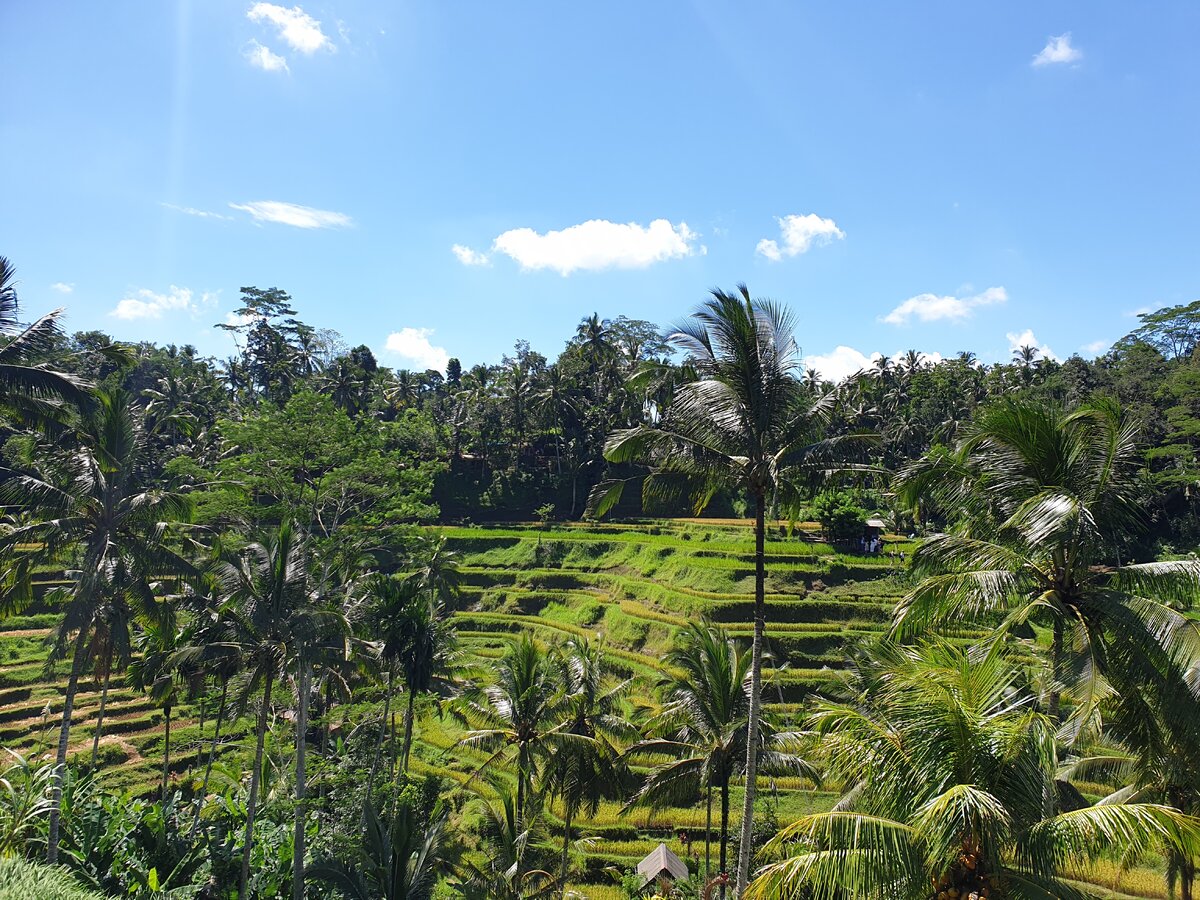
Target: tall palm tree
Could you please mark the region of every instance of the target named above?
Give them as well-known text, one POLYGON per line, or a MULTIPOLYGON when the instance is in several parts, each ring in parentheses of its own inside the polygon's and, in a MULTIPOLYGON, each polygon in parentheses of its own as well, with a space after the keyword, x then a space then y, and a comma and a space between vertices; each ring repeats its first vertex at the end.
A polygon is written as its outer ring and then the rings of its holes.
POLYGON ((295 666, 298 707, 296 720, 297 768, 296 798, 297 834, 293 858, 299 859, 294 876, 294 891, 298 897, 303 890, 304 743, 306 730, 309 658, 308 652, 321 633, 323 625, 339 614, 328 605, 321 603, 310 582, 309 550, 305 534, 292 522, 287 520, 242 549, 225 549, 216 571, 224 597, 222 612, 230 624, 230 648, 239 653, 242 672, 238 695, 243 702, 259 691, 260 705, 257 719, 255 757, 251 775, 244 840, 239 896, 246 899, 253 834, 262 767, 263 750, 273 691, 290 666, 295 666))
MULTIPOLYGON (((662 681, 663 706, 648 724, 653 736, 634 745, 629 752, 632 757, 673 757, 671 761, 654 766, 629 806, 644 804, 654 807, 689 802, 701 791, 706 798, 705 854, 706 878, 711 873, 710 844, 714 790, 719 796, 719 873, 727 872, 731 781, 735 775, 745 772, 751 658, 722 628, 706 623, 692 623, 676 635, 675 644, 664 661, 667 674, 662 681)), ((769 723, 764 723, 762 762, 765 767, 792 771, 816 779, 816 771, 791 752, 794 735, 774 732, 769 723)))
POLYGON ((897 483, 898 495, 913 508, 930 501, 957 514, 953 531, 928 538, 913 554, 913 572, 920 580, 896 611, 896 632, 909 635, 941 622, 1005 613, 1005 627, 1030 621, 1050 629, 1051 682, 1046 703, 1051 718, 1058 718, 1063 684, 1073 683, 1079 702, 1073 721, 1076 731, 1105 692, 1104 679, 1123 692, 1145 690, 1150 683, 1183 699, 1190 695, 1180 668, 1200 653, 1200 627, 1173 606, 1190 603, 1200 590, 1200 564, 1194 560, 1117 565, 1119 543, 1142 525, 1139 482, 1143 462, 1135 426, 1114 403, 1098 402, 1071 410, 1008 398, 982 410, 952 451, 938 451, 906 467, 897 483))
MULTIPOLYGON (((832 405, 832 398, 812 399, 797 377, 801 362, 790 313, 770 300, 753 299, 744 284, 733 293, 717 290, 668 340, 684 353, 699 378, 678 388, 660 424, 615 431, 606 442, 605 458, 613 463, 646 463, 651 469, 642 486, 645 501, 687 497, 698 515, 720 488, 748 493, 755 511, 755 594, 746 769, 747 782, 737 880, 738 892, 744 888, 749 870, 761 713, 763 639, 765 628, 765 519, 768 502, 775 498, 790 506, 810 477, 829 468, 842 441, 820 438, 819 430, 832 405)), ((625 481, 611 480, 599 483, 589 503, 595 515, 602 515, 619 500, 625 481)))
POLYGON ((164 746, 161 785, 161 799, 165 804, 169 783, 171 738, 171 718, 173 707, 180 701, 179 671, 176 658, 179 634, 176 627, 173 615, 167 614, 145 624, 137 640, 139 655, 130 666, 130 684, 136 689, 147 692, 152 700, 164 710, 164 746))
POLYGON ((399 665, 404 678, 407 701, 404 717, 401 756, 401 771, 407 773, 411 748, 415 701, 419 696, 430 693, 440 686, 452 684, 450 677, 456 669, 458 656, 456 633, 453 622, 445 605, 432 590, 411 595, 400 613, 399 621, 395 623, 400 646, 399 665))
POLYGON ((151 486, 146 466, 145 444, 139 417, 124 391, 99 392, 93 405, 81 415, 75 447, 41 456, 31 472, 13 475, 0 490, 0 499, 19 512, 15 523, 0 536, 0 557, 5 567, 3 602, 15 607, 32 599, 31 573, 38 566, 61 564, 68 554, 77 554, 76 575, 55 640, 63 651, 74 634, 72 661, 63 704, 46 858, 53 863, 58 856, 60 805, 76 691, 99 608, 117 592, 133 591, 140 596, 150 593, 149 583, 169 574, 194 574, 190 563, 170 546, 171 524, 186 522, 190 508, 184 497, 151 486))
POLYGON ((1036 708, 1036 694, 1022 678, 1022 667, 1005 644, 996 642, 970 651, 948 643, 889 649, 874 690, 845 702, 819 701, 809 723, 818 735, 833 775, 846 785, 845 795, 832 811, 805 816, 782 830, 768 846, 783 857, 763 868, 745 895, 754 900, 800 896, 829 900, 850 896, 886 897, 901 900, 973 896, 1007 900, 1094 898, 1094 894, 1063 879, 1108 852, 1138 852, 1157 844, 1193 851, 1200 843, 1200 822, 1164 805, 1116 803, 1065 809, 1058 800, 1055 722, 1036 708))
POLYGON ((62 309, 50 312, 27 326, 21 323, 14 267, 6 257, 0 256, 0 336, 8 340, 0 350, 0 406, 19 419, 33 425, 53 424, 62 425, 64 418, 61 402, 82 406, 89 404, 91 399, 89 387, 81 378, 55 370, 40 360, 56 349, 61 333, 62 309))
POLYGON ((562 799, 564 820, 559 883, 565 897, 573 817, 582 810, 595 814, 602 800, 623 796, 629 782, 629 773, 621 757, 620 746, 637 736, 637 731, 622 713, 621 704, 633 679, 614 680, 610 677, 602 642, 592 643, 584 638, 573 638, 567 641, 558 657, 561 683, 565 686, 567 732, 587 739, 561 746, 548 764, 545 781, 549 793, 562 799))
POLYGON ((528 867, 527 860, 546 857, 545 837, 536 811, 521 812, 521 804, 511 792, 501 787, 497 802, 487 802, 481 799, 475 805, 482 814, 482 823, 478 832, 485 852, 482 863, 465 857, 458 868, 459 880, 452 885, 468 900, 548 900, 554 895, 555 879, 544 869, 528 867))

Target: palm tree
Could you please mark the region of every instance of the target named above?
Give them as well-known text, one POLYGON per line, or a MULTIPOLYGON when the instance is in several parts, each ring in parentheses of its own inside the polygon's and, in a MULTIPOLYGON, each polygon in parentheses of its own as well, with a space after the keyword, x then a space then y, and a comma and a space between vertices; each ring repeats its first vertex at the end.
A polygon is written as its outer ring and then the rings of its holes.
POLYGON ((521 804, 509 791, 498 787, 499 799, 495 802, 478 801, 475 805, 482 814, 479 836, 484 847, 485 859, 480 863, 466 857, 458 869, 459 879, 453 886, 468 900, 546 900, 553 896, 555 883, 549 872, 543 869, 530 869, 525 866, 528 859, 542 857, 546 849, 539 816, 531 812, 520 813, 521 804))
POLYGON ((1104 691, 1104 678, 1124 693, 1156 685, 1182 699, 1191 695, 1179 670, 1200 651, 1200 629, 1170 603, 1189 603, 1200 590, 1200 563, 1194 560, 1117 565, 1114 559, 1122 541, 1141 526, 1139 479, 1143 463, 1135 427, 1115 404, 1100 401, 1069 412, 1053 406, 1006 399, 982 411, 952 451, 938 451, 906 468, 897 482, 898 495, 913 509, 924 500, 959 514, 954 532, 929 537, 913 554, 913 573, 923 580, 903 599, 896 612, 896 632, 911 635, 937 623, 1007 613, 1005 627, 1031 621, 1049 626, 1051 674, 1047 705, 1049 715, 1057 720, 1064 681, 1073 682, 1080 701, 1074 719, 1076 731, 1104 691))
POLYGON ((296 721, 296 749, 297 753, 295 870, 293 889, 299 899, 303 890, 304 746, 307 722, 309 651, 328 622, 339 614, 328 605, 322 603, 310 584, 309 551, 305 534, 287 519, 280 526, 240 550, 226 549, 216 570, 224 596, 222 611, 229 621, 231 646, 239 654, 242 673, 239 694, 242 701, 261 690, 256 730, 256 746, 247 807, 239 896, 246 899, 253 832, 262 768, 263 750, 273 691, 289 666, 295 666, 298 707, 296 721))
MULTIPOLYGON (((828 397, 813 401, 797 379, 800 362, 791 313, 769 300, 753 299, 744 284, 734 294, 718 290, 670 338, 671 344, 685 352, 699 379, 679 387, 660 424, 615 431, 606 442, 605 457, 611 463, 645 462, 651 469, 643 484, 644 501, 688 497, 697 516, 720 488, 743 491, 752 498, 755 512, 755 594, 746 769, 747 781, 737 882, 739 893, 745 886, 749 870, 761 711, 763 637, 765 629, 765 513, 770 498, 793 504, 803 486, 801 476, 827 470, 841 441, 818 439, 817 430, 834 402, 828 397)), ((589 504, 596 515, 602 515, 619 500, 625 481, 611 480, 599 483, 589 504)))
POLYGON ((179 673, 176 656, 179 634, 175 625, 174 616, 168 613, 144 625, 137 642, 141 654, 130 666, 130 684, 136 689, 147 692, 155 703, 162 707, 164 715, 164 747, 161 786, 161 799, 165 804, 169 782, 171 738, 171 716, 173 708, 179 700, 179 673))
POLYGON ((404 716, 401 758, 401 770, 407 774, 411 747, 415 702, 418 696, 430 693, 440 685, 449 685, 451 681, 449 677, 456 669, 458 655, 456 633, 451 617, 444 604, 433 591, 411 595, 396 624, 400 646, 399 665, 404 679, 407 696, 407 704, 404 716))
POLYGON ((60 324, 63 310, 54 310, 26 327, 20 323, 14 267, 6 257, 0 256, 0 336, 9 339, 0 350, 0 406, 20 420, 33 425, 62 425, 64 412, 59 404, 64 402, 78 406, 87 406, 91 401, 89 386, 76 376, 56 371, 38 359, 56 350, 61 333, 60 324))
POLYGON ((584 638, 573 638, 567 641, 558 657, 561 684, 565 685, 567 732, 587 740, 562 745, 549 763, 545 779, 548 792, 561 798, 564 810, 564 828, 560 867, 560 888, 564 893, 567 880, 572 821, 577 812, 586 811, 594 816, 602 800, 622 796, 628 786, 629 773, 621 758, 619 743, 635 737, 637 732, 622 713, 620 705, 630 686, 631 679, 613 681, 609 676, 602 643, 591 643, 584 638))
POLYGON ((423 822, 409 803, 401 804, 391 822, 385 826, 377 810, 368 800, 364 809, 365 826, 361 849, 354 865, 331 860, 315 864, 309 870, 309 879, 323 881, 339 890, 349 900, 428 900, 437 882, 437 869, 442 851, 443 833, 448 811, 438 805, 430 815, 428 822, 423 822))
POLYGON ((886 897, 901 900, 972 896, 1011 900, 1054 897, 1081 900, 1095 895, 1062 879, 1064 873, 1077 874, 1080 866, 1109 852, 1137 852, 1157 844, 1193 851, 1200 843, 1200 822, 1163 805, 1111 803, 1065 810, 1057 799, 1055 721, 1036 710, 1036 694, 1022 678, 1022 667, 1004 643, 998 642, 969 651, 945 642, 912 648, 888 648, 873 690, 845 702, 819 701, 809 723, 819 737, 832 774, 846 784, 845 795, 832 811, 805 816, 782 830, 768 846, 783 857, 762 869, 745 896, 754 900, 800 896, 824 900, 853 896, 886 897))
MULTIPOLYGON (((712 829, 713 791, 720 793, 719 873, 726 873, 730 806, 730 786, 733 776, 744 771, 749 705, 748 683, 751 659, 724 630, 714 625, 692 623, 676 635, 675 645, 664 661, 667 674, 662 683, 664 705, 648 725, 655 736, 637 743, 629 752, 633 757, 666 755, 675 759, 654 767, 630 805, 645 804, 653 807, 689 802, 702 790, 706 797, 705 876, 711 875, 709 846, 712 829)), ((765 723, 762 759, 764 767, 789 770, 816 779, 816 771, 787 750, 795 739, 793 735, 775 732, 765 723)))
POLYGON ((99 608, 109 599, 122 592, 149 593, 149 582, 169 574, 192 574, 189 562, 169 546, 170 525, 187 521, 189 503, 179 495, 151 487, 145 464, 145 445, 139 418, 124 392, 97 393, 95 403, 80 416, 76 447, 40 456, 31 472, 12 476, 0 490, 0 499, 20 511, 18 521, 0 537, 0 555, 7 568, 3 601, 12 608, 31 600, 31 575, 35 567, 60 564, 67 554, 77 553, 76 575, 56 637, 59 653, 64 651, 70 635, 75 634, 70 674, 64 698, 47 847, 47 859, 53 864, 58 856, 60 805, 76 691, 99 608))

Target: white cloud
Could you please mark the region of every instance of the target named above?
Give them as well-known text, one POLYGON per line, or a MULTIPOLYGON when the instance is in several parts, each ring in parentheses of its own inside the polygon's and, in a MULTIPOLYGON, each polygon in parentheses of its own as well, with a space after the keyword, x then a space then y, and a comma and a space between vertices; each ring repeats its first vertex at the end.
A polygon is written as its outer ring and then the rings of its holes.
POLYGON ((885 316, 881 317, 881 321, 895 325, 905 325, 914 317, 923 322, 936 321, 945 319, 959 321, 968 318, 977 307, 1007 302, 1007 291, 1002 287, 992 287, 978 294, 964 297, 940 296, 929 293, 921 294, 907 299, 885 316))
POLYGON ((1033 58, 1032 65, 1037 68, 1048 65, 1074 63, 1083 58, 1083 52, 1071 45, 1071 34, 1068 32, 1061 35, 1050 37, 1045 47, 1033 58))
POLYGON ((429 337, 434 333, 433 329, 405 327, 388 335, 385 346, 386 350, 413 364, 415 368, 422 370, 431 369, 444 370, 449 360, 449 353, 442 347, 430 344, 429 337))
POLYGON ((216 294, 205 292, 196 300, 192 290, 171 285, 166 294, 159 294, 147 289, 142 289, 119 301, 116 307, 108 315, 124 320, 160 319, 164 313, 182 311, 194 314, 216 303, 216 294))
POLYGON ((352 224, 352 219, 345 214, 277 201, 254 201, 243 204, 229 203, 231 208, 248 212, 256 221, 277 223, 305 229, 318 228, 345 227, 352 224))
POLYGON ((461 264, 468 266, 486 266, 490 264, 490 257, 485 253, 476 251, 464 245, 458 244, 454 244, 451 249, 454 254, 461 264))
POLYGON ((772 261, 779 261, 784 256, 792 257, 806 252, 815 244, 826 244, 835 239, 844 239, 845 234, 831 218, 822 218, 814 213, 804 215, 789 215, 775 219, 779 223, 783 247, 775 240, 765 238, 759 241, 755 252, 772 261))
POLYGON ((259 2, 251 6, 246 17, 255 22, 267 22, 275 26, 281 39, 285 41, 293 50, 310 55, 321 49, 336 49, 326 34, 322 31, 320 22, 307 14, 298 6, 289 8, 269 3, 259 2))
POLYGON ((250 40, 243 51, 243 56, 251 65, 268 72, 279 71, 290 71, 285 58, 275 53, 267 47, 261 44, 256 40, 250 40))
POLYGON ((1039 342, 1031 329, 1027 329, 1019 333, 1009 332, 1005 335, 1009 342, 1009 348, 1010 352, 1025 346, 1035 347, 1044 359, 1057 360, 1057 356, 1048 345, 1039 342))
POLYGON ((867 355, 851 347, 839 345, 832 352, 822 355, 810 356, 805 359, 805 367, 816 369, 825 380, 839 383, 859 371, 870 367, 872 363, 882 355, 878 352, 867 355))
POLYGON ((219 213, 199 209, 191 207, 180 206, 165 202, 160 204, 165 208, 191 216, 224 220, 230 220, 233 218, 219 213))
POLYGON ((1080 350, 1084 353, 1090 356, 1097 356, 1110 348, 1111 342, 1104 340, 1097 340, 1081 346, 1080 350))
MULTIPOLYGON (((614 268, 634 269, 647 267, 657 262, 686 257, 696 252, 695 242, 698 236, 684 222, 674 225, 665 219, 658 219, 645 226, 635 223, 622 224, 598 219, 541 234, 527 227, 506 231, 495 239, 492 249, 510 257, 526 270, 552 269, 566 276, 577 270, 593 271, 614 268)), ((704 253, 706 248, 700 247, 699 252, 704 253)))
POLYGON ((74 289, 74 283, 56 282, 50 285, 50 288, 55 291, 64 294, 71 294, 74 289))

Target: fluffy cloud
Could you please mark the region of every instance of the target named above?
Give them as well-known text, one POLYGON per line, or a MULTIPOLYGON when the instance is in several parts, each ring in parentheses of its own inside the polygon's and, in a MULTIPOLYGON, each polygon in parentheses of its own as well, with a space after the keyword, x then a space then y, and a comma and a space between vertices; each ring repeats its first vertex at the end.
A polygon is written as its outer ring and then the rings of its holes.
POLYGON ((56 282, 50 285, 51 289, 59 293, 66 294, 72 293, 74 289, 74 283, 56 282))
POLYGON ((804 215, 790 215, 775 219, 780 227, 782 246, 776 240, 763 238, 756 246, 756 253, 772 261, 779 261, 785 256, 792 257, 806 252, 815 244, 826 244, 835 239, 843 239, 845 235, 832 219, 822 218, 814 213, 804 215))
POLYGON ((975 308, 982 306, 1003 303, 1008 299, 1006 290, 1002 287, 992 287, 979 294, 965 297, 940 296, 929 293, 917 295, 906 300, 880 319, 884 322, 895 325, 904 325, 911 321, 914 317, 923 322, 943 320, 960 321, 970 316, 975 308))
POLYGON ((1057 360, 1057 356, 1048 345, 1039 342, 1031 329, 1026 329, 1020 333, 1009 332, 1005 335, 1009 343, 1010 352, 1015 351, 1022 347, 1027 346, 1035 347, 1044 359, 1057 360))
POLYGON ((255 40, 251 40, 243 50, 243 56, 251 65, 268 72, 277 71, 289 71, 286 59, 255 40))
POLYGON ((1032 65, 1036 67, 1077 62, 1083 57, 1083 52, 1071 45, 1071 34, 1068 32, 1058 36, 1050 37, 1044 48, 1033 58, 1032 65))
POLYGON ((461 264, 468 266, 486 266, 490 264, 489 256, 485 253, 474 250, 464 245, 458 244, 454 244, 451 249, 454 254, 461 264))
POLYGON ((256 221, 278 223, 306 229, 340 227, 352 225, 352 219, 345 214, 277 201, 254 201, 243 204, 229 203, 231 208, 249 213, 256 221))
POLYGON ((387 351, 396 355, 417 369, 424 370, 429 369, 444 370, 449 359, 449 353, 442 347, 432 345, 429 339, 434 329, 405 327, 388 335, 385 346, 387 351))
POLYGON ((116 307, 108 315, 123 320, 160 319, 164 313, 182 311, 194 314, 205 308, 210 307, 215 303, 217 295, 205 292, 196 300, 192 290, 171 285, 166 294, 159 294, 147 289, 142 289, 119 301, 116 307))
POLYGON ((303 11, 299 6, 288 8, 266 2, 257 2, 247 11, 247 18, 255 22, 264 22, 275 26, 279 37, 294 50, 306 54, 311 54, 322 49, 334 50, 334 45, 321 29, 321 24, 303 11))
POLYGON ((806 357, 804 366, 817 370, 825 380, 839 383, 855 373, 868 367, 882 355, 877 351, 869 356, 851 347, 839 345, 832 351, 826 354, 806 357))
MULTIPOLYGON (((557 231, 548 231, 544 235, 529 228, 508 230, 493 241, 492 250, 507 255, 527 270, 551 269, 565 276, 577 270, 593 271, 614 268, 634 269, 647 267, 657 262, 690 256, 696 252, 697 235, 683 222, 675 225, 665 219, 658 219, 645 226, 635 223, 622 224, 603 220, 592 220, 557 231)), ((484 255, 470 251, 473 261, 484 255)))

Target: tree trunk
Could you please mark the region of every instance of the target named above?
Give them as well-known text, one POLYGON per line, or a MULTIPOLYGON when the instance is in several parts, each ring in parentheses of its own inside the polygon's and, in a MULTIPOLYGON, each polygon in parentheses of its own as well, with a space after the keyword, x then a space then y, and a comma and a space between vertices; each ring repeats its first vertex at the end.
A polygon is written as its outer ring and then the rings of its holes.
POLYGON ((573 808, 573 804, 566 801, 565 805, 563 846, 561 857, 560 888, 560 898, 565 899, 569 860, 569 849, 573 808))
POLYGON ((75 643, 73 659, 64 700, 64 705, 51 792, 51 805, 48 824, 47 859, 49 865, 56 865, 59 843, 60 811, 62 796, 62 782, 65 774, 71 721, 79 677, 82 667, 87 634, 87 628, 82 626, 75 643))
POLYGON ((402 747, 402 773, 407 775, 409 766, 409 758, 411 746, 414 712, 415 694, 410 688, 408 692, 407 705, 403 723, 404 729, 402 747))
MULTIPOLYGON (((730 805, 729 788, 729 779, 727 776, 721 785, 721 825, 719 854, 720 874, 727 874, 727 856, 729 809, 730 805)), ((726 893, 726 885, 722 883, 720 897, 724 900, 726 893)))
POLYGON ((228 679, 222 679, 222 688, 220 704, 217 712, 214 735, 210 745, 210 750, 206 764, 205 771, 197 807, 196 817, 190 830, 189 837, 193 836, 200 823, 200 810, 207 794, 207 790, 214 761, 216 749, 219 742, 227 698, 228 686, 228 679))
POLYGON ((102 684, 101 696, 93 741, 91 760, 91 768, 93 772, 96 770, 99 744, 102 734, 103 723, 111 673, 111 666, 107 666, 102 684))
POLYGON ((165 803, 167 794, 169 779, 170 754, 171 738, 171 712, 172 708, 169 704, 164 707, 164 753, 161 792, 161 799, 165 803))
POLYGON ((740 834, 739 856, 734 897, 741 897, 748 883, 752 852, 753 819, 756 795, 762 684, 762 656, 765 621, 765 496, 761 490, 755 493, 756 523, 754 627, 752 649, 750 701, 747 731, 747 743, 745 773, 745 796, 740 834))
POLYGON ((396 726, 395 711, 391 711, 390 728, 389 753, 389 782, 394 783, 397 757, 396 750, 396 726))
POLYGON ((711 859, 710 848, 712 817, 712 784, 710 778, 707 784, 706 791, 706 816, 705 839, 705 877, 706 881, 711 878, 711 859))
POLYGON ((1061 618, 1056 618, 1053 628, 1053 634, 1051 652, 1051 681, 1047 706, 1047 713, 1052 722, 1057 726, 1059 717, 1061 699, 1061 693, 1059 687, 1063 652, 1064 626, 1061 618))
MULTIPOLYGON (((369 775, 367 790, 368 798, 372 796, 383 744, 386 738, 392 691, 393 676, 389 670, 387 681, 385 697, 385 705, 378 738, 369 775)), ((365 822, 365 809, 364 811, 364 824, 365 822)))
POLYGON ((293 851, 293 900, 304 900, 304 869, 306 810, 305 796, 306 786, 306 750, 308 719, 308 667, 302 656, 298 665, 297 689, 298 701, 296 728, 295 769, 295 817, 293 851))
POLYGON ((250 791, 247 808, 247 818, 244 834, 244 843, 238 900, 248 900, 247 892, 252 844, 252 834, 259 786, 266 729, 274 676, 273 668, 269 668, 266 675, 262 704, 258 718, 256 747, 254 765, 251 775, 250 791))

